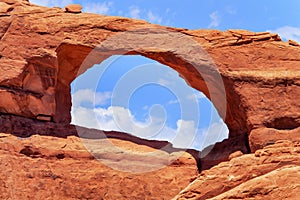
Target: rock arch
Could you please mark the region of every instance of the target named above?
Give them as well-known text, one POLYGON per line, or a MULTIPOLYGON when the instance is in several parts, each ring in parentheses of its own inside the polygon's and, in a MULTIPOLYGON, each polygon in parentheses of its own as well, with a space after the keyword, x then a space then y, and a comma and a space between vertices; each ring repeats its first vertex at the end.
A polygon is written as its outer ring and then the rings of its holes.
POLYGON ((181 33, 171 31, 164 29, 150 28, 148 29, 139 29, 132 31, 119 34, 107 39, 94 48, 87 46, 64 43, 59 46, 57 50, 58 64, 58 70, 56 94, 56 113, 53 120, 62 123, 69 123, 71 118, 70 113, 71 106, 70 83, 78 76, 94 65, 100 63, 107 58, 113 55, 140 55, 155 60, 176 70, 186 81, 190 86, 204 93, 213 103, 219 112, 220 116, 224 118, 230 130, 231 135, 237 135, 246 133, 246 121, 243 117, 243 109, 239 103, 238 95, 234 93, 232 82, 231 82, 219 72, 214 62, 206 51, 195 41, 181 33), (239 109, 235 108, 239 105, 239 109))
MULTIPOLYGON (((244 136, 240 144, 245 146, 249 137, 253 152, 258 147, 264 146, 274 140, 283 139, 299 129, 300 114, 300 103, 299 99, 300 89, 300 76, 299 71, 300 49, 298 44, 294 42, 282 42, 278 35, 265 32, 256 33, 242 30, 229 30, 224 32, 215 30, 190 30, 158 26, 144 21, 119 17, 115 17, 84 13, 77 14, 67 13, 59 8, 49 8, 33 5, 23 0, 10 0, 2 2, 4 8, 0 20, 0 111, 1 115, 13 115, 46 121, 53 121, 59 124, 69 123, 70 119, 70 83, 78 74, 83 73, 86 69, 112 55, 121 53, 140 55, 156 60, 175 69, 192 87, 203 92, 210 98, 222 117, 222 111, 226 106, 226 116, 225 121, 230 130, 230 138, 244 136), (214 70, 203 57, 193 57, 195 46, 185 44, 181 39, 186 37, 194 41, 209 53, 219 70, 224 86, 227 103, 223 105, 217 101, 223 98, 211 98, 216 94, 223 94, 218 91, 220 84, 214 82, 214 70), (140 30, 135 32, 135 43, 123 40, 106 47, 104 51, 88 63, 84 61, 87 56, 95 47, 114 35, 129 31, 140 30), (182 55, 181 50, 191 49, 183 54, 191 59, 183 59, 177 55, 182 55), (150 39, 149 47, 142 47, 138 45, 150 39), (210 93, 206 83, 212 83, 215 87, 210 93), (201 69, 201 76, 189 64, 196 64, 196 69, 201 69), (170 44, 177 46, 179 50, 169 49, 170 44), (171 31, 176 33, 177 37, 168 37, 171 31), (269 138, 260 139, 267 134, 269 138), (276 125, 279 118, 280 126, 276 125), (24 41, 21 46, 18 41, 24 41), (281 124, 289 122, 288 126, 281 124), (85 67, 80 68, 83 62, 85 67)), ((230 146, 237 146, 233 142, 230 146)), ((18 126, 11 123, 10 126, 18 126)))

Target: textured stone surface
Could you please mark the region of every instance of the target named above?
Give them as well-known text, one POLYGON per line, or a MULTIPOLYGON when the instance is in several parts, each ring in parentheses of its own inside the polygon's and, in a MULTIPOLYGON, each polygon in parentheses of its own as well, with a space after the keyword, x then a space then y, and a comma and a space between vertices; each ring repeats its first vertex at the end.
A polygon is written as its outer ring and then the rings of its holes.
POLYGON ((67 5, 65 8, 66 12, 73 13, 81 13, 82 7, 80 4, 69 4, 71 5, 67 5))
MULTIPOLYGON (((72 15, 59 8, 48 8, 32 5, 26 1, 16 0, 12 1, 2 0, 0 24, 0 91, 1 95, 0 106, 1 113, 23 116, 29 118, 50 119, 55 122, 66 123, 70 122, 70 111, 71 105, 70 84, 76 77, 94 64, 102 61, 112 55, 125 53, 142 55, 154 59, 175 69, 193 87, 203 92, 211 99, 230 129, 230 137, 236 137, 246 134, 257 128, 266 127, 269 122, 287 118, 294 122, 294 126, 299 126, 300 103, 297 99, 300 93, 300 77, 299 72, 300 48, 293 43, 282 42, 276 34, 271 34, 266 32, 258 33, 240 30, 229 30, 224 32, 212 30, 188 30, 163 27, 142 21, 119 17, 114 17, 83 13, 72 15), (205 49, 216 65, 224 82, 225 94, 221 92, 222 84, 215 79, 215 71, 207 57, 192 57, 196 47, 185 43, 186 39, 192 40, 205 49), (97 54, 97 58, 85 63, 83 61, 93 48, 100 44, 104 45, 104 51, 97 54), (119 41, 115 39, 113 43, 104 43, 118 34, 130 31, 126 38, 119 41), (211 84, 212 88, 208 89, 206 83, 211 84), (221 103, 226 95, 226 104, 221 103), (189 59, 183 61, 182 56, 189 59), (189 63, 195 63, 194 68, 189 63), (226 113, 222 112, 226 106, 226 113)), ((290 127, 282 127, 279 131, 286 129, 290 127)))
MULTIPOLYGON (((7 134, 0 134, 0 199, 170 199, 183 190, 175 199, 299 199, 299 175, 300 151, 299 147, 300 107, 300 45, 294 41, 283 42, 276 34, 264 32, 258 33, 242 30, 229 30, 224 32, 213 30, 189 30, 158 26, 143 21, 119 17, 104 16, 79 12, 81 8, 72 8, 66 13, 64 9, 35 6, 24 0, 0 0, 0 131, 7 134), (193 87, 205 93, 212 101, 230 129, 230 138, 200 152, 191 150, 174 160, 180 150, 172 148, 170 143, 142 140, 126 134, 112 132, 106 133, 112 143, 133 152, 158 150, 153 159, 113 150, 102 142, 100 146, 92 144, 96 154, 102 156, 102 160, 124 169, 132 165, 139 169, 164 164, 171 164, 167 167, 151 173, 141 174, 133 174, 113 170, 94 159, 84 148, 78 138, 78 127, 69 125, 71 104, 70 83, 78 76, 94 65, 114 54, 142 55, 167 65, 174 69, 193 87), (94 57, 84 61, 97 45, 101 45, 94 57), (196 178, 197 165, 199 169, 206 169, 196 178), (216 67, 223 82, 218 81, 216 67), (165 146, 171 147, 166 151, 159 150, 165 146), (221 112, 226 108, 226 113, 221 112), (224 82, 224 94, 222 89, 224 82)), ((97 131, 79 128, 84 134, 84 140, 94 137, 97 131)))
POLYGON ((132 173, 115 170, 107 166, 107 163, 121 164, 117 159, 122 159, 122 167, 129 168, 135 167, 136 169, 158 164, 159 159, 164 162, 166 158, 172 159, 176 153, 168 153, 143 145, 139 145, 129 141, 116 139, 104 139, 96 141, 105 144, 110 141, 116 146, 120 148, 117 152, 110 151, 103 145, 99 148, 94 148, 103 158, 100 162, 93 157, 86 149, 84 145, 92 141, 87 140, 84 144, 80 138, 73 136, 63 138, 35 135, 28 138, 23 138, 1 133, 0 136, 0 199, 113 199, 170 199, 175 196, 178 192, 188 185, 196 175, 197 171, 194 159, 189 154, 182 152, 178 152, 181 156, 170 165, 164 168, 154 171, 142 173, 132 173), (146 156, 142 159, 137 156, 137 152, 147 153, 148 152, 157 151, 156 156, 152 156, 148 160, 146 156), (122 154, 123 158, 118 158, 114 153, 122 154))
POLYGON ((233 158, 228 162, 224 162, 200 174, 197 179, 186 188, 178 195, 173 199, 195 199, 199 200, 203 199, 300 199, 300 187, 299 183, 300 173, 300 143, 285 140, 281 140, 272 145, 268 146, 263 149, 258 150, 253 154, 244 155, 233 158))

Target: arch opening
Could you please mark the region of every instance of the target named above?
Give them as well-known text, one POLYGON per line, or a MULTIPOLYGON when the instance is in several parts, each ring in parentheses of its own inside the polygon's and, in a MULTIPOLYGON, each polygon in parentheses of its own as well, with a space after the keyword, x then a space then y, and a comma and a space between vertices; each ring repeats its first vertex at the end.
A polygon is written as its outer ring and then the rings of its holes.
POLYGON ((205 95, 189 86, 179 74, 169 66, 161 64, 154 60, 143 56, 129 55, 118 56, 114 54, 99 64, 94 66, 76 78, 71 84, 72 104, 71 114, 72 118, 72 123, 78 125, 86 127, 109 131, 113 130, 128 133, 143 139, 166 141, 172 143, 175 148, 190 149, 194 149, 200 151, 206 147, 214 144, 228 138, 229 131, 227 126, 219 115, 215 107, 205 95))
POLYGON ((232 138, 247 134, 251 128, 247 123, 245 112, 239 92, 235 90, 233 81, 219 72, 217 67, 207 51, 202 48, 200 44, 180 33, 169 30, 152 28, 148 29, 139 29, 118 33, 103 40, 96 46, 92 46, 80 44, 63 43, 57 48, 58 68, 58 75, 55 98, 56 104, 56 111, 53 118, 55 122, 62 123, 71 123, 71 117, 70 113, 71 107, 70 83, 78 76, 94 65, 103 61, 113 55, 140 55, 152 59, 173 69, 179 73, 191 87, 203 92, 211 101, 228 126, 230 134, 232 138), (156 40, 157 36, 161 39, 156 40))

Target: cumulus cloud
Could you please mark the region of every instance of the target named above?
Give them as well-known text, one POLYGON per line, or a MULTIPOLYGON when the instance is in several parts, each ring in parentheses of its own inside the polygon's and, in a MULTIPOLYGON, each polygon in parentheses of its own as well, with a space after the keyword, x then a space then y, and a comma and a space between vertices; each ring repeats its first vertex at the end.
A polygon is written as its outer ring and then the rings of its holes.
POLYGON ((151 10, 144 9, 140 9, 139 7, 133 5, 129 7, 129 11, 127 15, 128 17, 138 19, 142 19, 148 21, 152 23, 156 23, 161 24, 163 20, 161 16, 156 13, 155 13, 151 10))
POLYGON ((199 91, 196 92, 193 94, 187 96, 187 99, 190 100, 198 100, 204 98, 206 98, 205 94, 201 92, 197 92, 199 91))
POLYGON ((107 104, 110 99, 111 99, 112 93, 110 92, 94 92, 90 89, 83 89, 76 91, 72 96, 72 103, 73 107, 78 107, 83 103, 87 103, 91 105, 92 106, 101 106, 107 104))
POLYGON ((194 121, 190 121, 182 120, 182 119, 177 121, 177 130, 175 130, 176 136, 172 141, 171 141, 174 147, 181 148, 191 148, 193 143, 195 139, 197 134, 197 130, 195 126, 195 122, 194 121))
POLYGON ((111 130, 120 131, 130 133, 139 137, 144 138, 148 138, 150 139, 155 137, 161 130, 164 126, 164 119, 157 118, 153 117, 146 120, 146 122, 142 122, 136 119, 129 109, 122 107, 115 106, 111 106, 107 108, 87 108, 81 106, 72 109, 72 123, 90 128, 93 128, 110 131, 111 130))
POLYGON ((179 102, 177 99, 176 100, 172 100, 168 101, 167 105, 168 104, 169 105, 174 104, 178 104, 179 102))
POLYGON ((113 2, 106 2, 106 1, 99 3, 100 2, 90 3, 87 1, 83 4, 83 11, 92 13, 103 14, 108 14, 111 9, 112 11, 113 6, 113 2))
POLYGON ((152 23, 161 23, 162 21, 162 17, 158 16, 160 15, 155 14, 150 10, 149 12, 148 10, 147 16, 147 20, 152 23))
POLYGON ((169 86, 175 83, 173 82, 168 79, 169 80, 162 78, 161 78, 157 80, 157 84, 164 86, 169 86))
POLYGON ((236 8, 231 6, 227 6, 225 9, 227 13, 231 15, 235 15, 237 13, 237 9, 236 8))
POLYGON ((147 119, 146 122, 142 122, 136 119, 129 109, 121 107, 113 106, 106 108, 87 108, 80 106, 72 109, 72 123, 75 124, 86 127, 110 131, 111 130, 126 132, 141 138, 168 141, 172 143, 175 148, 191 148, 200 150, 218 141, 221 141, 228 137, 228 129, 222 120, 212 123, 211 126, 206 129, 200 130, 196 128, 194 120, 177 120, 177 128, 172 128, 166 125, 164 119, 156 118, 147 119))
POLYGON ((216 141, 221 141, 227 138, 228 138, 229 131, 228 128, 221 118, 218 122, 213 122, 206 130, 202 132, 202 146, 205 147, 216 143, 216 141))
POLYGON ((274 30, 268 30, 268 32, 271 32, 276 33, 280 35, 282 39, 287 40, 291 40, 289 39, 297 41, 299 44, 300 42, 300 27, 284 26, 279 28, 278 28, 274 30))
POLYGON ((215 28, 219 26, 221 22, 221 18, 218 12, 219 11, 215 11, 209 15, 210 19, 211 19, 211 23, 209 24, 208 28, 215 28))
POLYGON ((73 0, 30 0, 30 3, 43 6, 52 7, 56 6, 59 7, 63 8, 64 7, 69 4, 73 4, 74 3, 73 0))
MULTIPOLYGON (((110 1, 98 2, 94 2, 84 1, 83 3, 82 1, 83 11, 86 12, 101 14, 105 14, 109 13, 110 9, 111 11, 113 7, 113 3, 110 1)), ((33 4, 50 7, 54 7, 55 6, 63 8, 68 5, 70 4, 74 4, 75 2, 72 0, 31 0, 29 1, 33 4)))
POLYGON ((138 7, 134 6, 131 6, 129 9, 129 17, 138 19, 142 18, 140 16, 141 11, 138 7))

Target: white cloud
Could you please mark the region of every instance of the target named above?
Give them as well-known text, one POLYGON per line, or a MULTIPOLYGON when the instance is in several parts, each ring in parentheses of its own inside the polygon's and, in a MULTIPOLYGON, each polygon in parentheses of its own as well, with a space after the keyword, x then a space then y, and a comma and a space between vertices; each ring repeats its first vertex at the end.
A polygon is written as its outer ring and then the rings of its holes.
POLYGON ((226 9, 225 9, 228 14, 235 15, 237 13, 237 9, 236 8, 231 6, 227 6, 226 9))
POLYGON ((198 100, 203 98, 207 98, 206 97, 204 94, 204 93, 198 91, 196 92, 195 93, 188 96, 187 97, 188 100, 198 100))
POLYGON ((196 137, 197 132, 198 132, 195 126, 195 125, 194 121, 177 120, 177 130, 175 131, 176 135, 176 136, 172 141, 173 146, 179 148, 188 148, 192 147, 192 145, 196 137))
POLYGON ((213 144, 217 141, 221 141, 226 138, 228 138, 229 131, 227 127, 223 121, 221 118, 218 122, 211 123, 207 130, 203 132, 203 146, 205 147, 213 144))
POLYGON ((97 106, 105 105, 111 98, 112 94, 111 92, 99 92, 95 93, 90 89, 83 89, 76 91, 72 96, 72 103, 73 107, 78 107, 83 103, 89 103, 94 106, 94 105, 97 106))
POLYGON ((162 18, 158 15, 152 14, 154 13, 150 10, 149 12, 148 10, 147 16, 147 20, 152 23, 161 23, 162 22, 162 18))
POLYGON ((200 150, 218 141, 221 141, 228 137, 228 129, 222 121, 213 123, 210 127, 204 130, 198 130, 195 126, 194 121, 182 120, 183 119, 177 121, 177 128, 173 129, 165 124, 163 119, 155 118, 151 120, 146 120, 146 122, 142 122, 136 119, 128 109, 121 107, 95 108, 95 109, 80 107, 72 108, 72 124, 74 124, 86 127, 110 131, 111 130, 126 132, 141 138, 161 140, 165 140, 171 142, 175 148, 191 148, 200 150))
POLYGON ((211 13, 209 16, 211 20, 211 22, 208 27, 209 28, 215 28, 219 26, 221 22, 221 18, 218 12, 219 11, 214 11, 216 12, 211 13))
POLYGON ((111 106, 107 108, 87 108, 81 106, 77 107, 72 107, 72 123, 90 128, 94 128, 108 131, 113 130, 130 133, 139 137, 144 138, 155 138, 156 136, 165 125, 164 123, 164 119, 157 118, 153 117, 150 119, 146 120, 146 122, 142 122, 136 119, 130 111, 129 109, 121 107, 115 106, 111 106))
POLYGON ((139 8, 135 6, 131 6, 129 9, 129 16, 132 18, 140 19, 140 15, 141 11, 139 8))
POLYGON ((178 104, 180 102, 177 100, 170 100, 170 102, 169 100, 167 104, 171 105, 172 104, 178 104))
POLYGON ((299 44, 300 42, 300 27, 282 26, 284 27, 277 28, 279 29, 272 30, 268 30, 268 32, 272 32, 276 33, 280 35, 282 39, 289 40, 294 40, 298 42, 299 44))
POLYGON ((144 105, 142 109, 144 110, 148 110, 149 108, 149 106, 145 105, 145 107, 144 105))
POLYGON ((30 0, 30 3, 43 6, 48 6, 49 4, 49 0, 30 0))
POLYGON ((128 17, 138 19, 142 19, 150 22, 153 23, 161 24, 163 20, 161 16, 155 13, 152 12, 154 11, 143 9, 145 10, 143 10, 136 6, 130 6, 129 9, 129 13, 127 15, 128 17))
MULTIPOLYGON (((109 1, 108 2, 106 1, 100 3, 96 2, 83 1, 82 4, 84 13, 85 12, 87 12, 101 14, 106 14, 112 9, 113 5, 113 3, 109 1)), ((33 4, 50 7, 54 7, 55 6, 63 8, 68 5, 70 4, 74 4, 74 1, 72 0, 31 0, 29 1, 33 4)))
POLYGON ((101 14, 105 14, 109 13, 110 9, 111 11, 113 7, 113 3, 111 2, 106 2, 106 1, 99 3, 89 3, 88 1, 83 4, 83 11, 86 12, 101 14))
POLYGON ((175 83, 172 82, 172 81, 161 78, 160 77, 157 81, 157 84, 164 86, 169 86, 175 83))
MULTIPOLYGON (((71 112, 72 118, 72 124, 74 124, 86 127, 109 131, 112 130, 130 133, 141 138, 170 141, 174 147, 181 148, 191 148, 201 150, 207 146, 211 145, 228 137, 228 128, 221 119, 217 122, 213 122, 209 128, 200 130, 193 120, 189 120, 179 119, 176 124, 177 126, 173 128, 164 123, 166 115, 159 115, 149 112, 153 115, 144 121, 137 119, 128 108, 117 106, 111 106, 106 108, 98 107, 102 105, 106 105, 111 98, 111 92, 102 92, 95 93, 90 89, 82 89, 75 92, 72 96, 72 104, 73 104, 71 112)), ((203 94, 199 93, 191 98, 204 98, 203 94)), ((182 99, 187 99, 190 95, 183 95, 182 99)), ((142 109, 147 109, 150 107, 146 105, 142 109)), ((176 100, 168 103, 177 103, 176 100)))
POLYGON ((55 6, 63 8, 68 5, 74 3, 73 0, 30 0, 30 3, 42 6, 53 7, 55 6))

